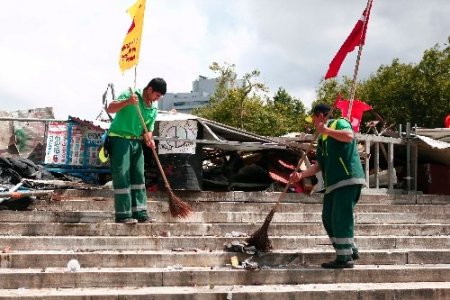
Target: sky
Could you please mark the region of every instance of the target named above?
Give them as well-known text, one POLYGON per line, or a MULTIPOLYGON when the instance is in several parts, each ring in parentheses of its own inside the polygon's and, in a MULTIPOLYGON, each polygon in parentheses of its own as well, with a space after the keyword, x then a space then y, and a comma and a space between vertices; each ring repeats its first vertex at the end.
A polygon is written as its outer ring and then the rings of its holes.
MULTIPOLYGON (((168 84, 168 92, 191 92, 193 82, 200 75, 212 78, 217 75, 208 69, 212 62, 235 64, 238 77, 257 69, 261 73, 259 80, 267 85, 270 97, 281 87, 309 107, 333 57, 360 17, 366 5, 367 0, 270 0, 147 0, 139 64, 137 68, 137 87, 144 87, 152 77, 164 77, 168 84)), ((134 85, 134 69, 121 73, 118 66, 119 51, 131 21, 126 11, 135 0, 34 0, 4 1, 0 4, 0 95, 1 111, 11 111, 47 107, 53 107, 56 119, 65 119, 70 115, 93 121, 102 109, 102 96, 109 83, 113 83, 117 93, 134 85)), ((450 35, 450 0, 374 0, 358 73, 358 80, 363 80, 383 65, 390 65, 396 57, 403 63, 416 63, 420 61, 424 51, 437 44, 444 45, 450 35)), ((347 56, 338 75, 353 77, 357 49, 347 56)))

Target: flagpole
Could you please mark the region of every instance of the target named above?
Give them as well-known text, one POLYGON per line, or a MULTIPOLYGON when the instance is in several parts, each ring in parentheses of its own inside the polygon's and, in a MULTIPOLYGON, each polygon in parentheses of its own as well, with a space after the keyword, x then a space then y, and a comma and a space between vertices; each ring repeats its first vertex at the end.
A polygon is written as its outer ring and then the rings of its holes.
POLYGON ((134 70, 134 90, 133 88, 134 92, 136 89, 137 83, 136 85, 137 79, 137 65, 136 63, 134 70))
POLYGON ((360 60, 363 48, 363 44, 362 41, 364 37, 365 39, 365 34, 367 26, 367 18, 370 10, 369 9, 372 5, 373 0, 368 0, 366 6, 363 27, 363 34, 361 34, 357 57, 353 76, 352 87, 351 85, 349 104, 347 115, 347 119, 349 119, 350 121, 351 116, 352 106, 356 91, 356 83, 359 67, 360 60))

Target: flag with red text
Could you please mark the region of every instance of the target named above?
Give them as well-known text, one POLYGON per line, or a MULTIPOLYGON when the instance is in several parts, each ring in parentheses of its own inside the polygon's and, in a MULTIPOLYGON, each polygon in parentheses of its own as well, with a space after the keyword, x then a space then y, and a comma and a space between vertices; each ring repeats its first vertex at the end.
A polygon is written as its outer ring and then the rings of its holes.
POLYGON ((125 37, 121 48, 119 62, 119 67, 122 72, 131 68, 138 63, 141 41, 145 8, 146 0, 137 0, 127 11, 131 18, 132 18, 132 22, 125 37))

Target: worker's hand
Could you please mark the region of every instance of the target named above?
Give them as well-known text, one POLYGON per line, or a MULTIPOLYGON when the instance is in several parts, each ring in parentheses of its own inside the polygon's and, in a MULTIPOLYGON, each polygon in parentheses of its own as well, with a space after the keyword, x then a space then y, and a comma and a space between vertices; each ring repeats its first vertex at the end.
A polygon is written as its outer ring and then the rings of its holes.
POLYGON ((318 133, 323 134, 327 134, 328 132, 328 128, 327 128, 325 123, 321 122, 320 122, 316 125, 316 129, 318 133))
POLYGON ((152 132, 146 132, 148 133, 144 133, 143 137, 145 145, 151 148, 155 148, 155 143, 152 136, 152 132))
POLYGON ((299 182, 303 177, 303 174, 299 172, 293 172, 292 174, 291 172, 290 178, 290 182, 293 183, 299 182))
POLYGON ((134 105, 138 103, 138 99, 137 95, 133 93, 128 99, 128 103, 132 105, 134 105))

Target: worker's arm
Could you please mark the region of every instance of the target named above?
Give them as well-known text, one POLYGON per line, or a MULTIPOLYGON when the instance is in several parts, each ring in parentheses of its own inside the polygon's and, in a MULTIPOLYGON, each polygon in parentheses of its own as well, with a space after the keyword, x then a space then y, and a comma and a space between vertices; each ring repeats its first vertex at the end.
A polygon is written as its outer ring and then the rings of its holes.
POLYGON ((155 148, 155 143, 153 139, 153 133, 150 131, 148 131, 144 133, 143 138, 146 145, 151 148, 155 148))
POLYGON ((341 142, 349 143, 353 140, 354 136, 353 131, 345 129, 339 130, 333 129, 326 127, 324 123, 320 123, 317 127, 317 131, 323 135, 327 135, 341 142))
POLYGON ((126 100, 116 100, 111 102, 108 106, 106 110, 109 113, 115 113, 119 111, 123 108, 129 105, 133 105, 138 103, 138 99, 136 95, 134 94, 133 94, 126 100))
POLYGON ((293 172, 291 175, 291 182, 294 183, 299 181, 303 178, 312 176, 319 172, 321 169, 318 163, 316 163, 306 170, 302 172, 293 172))

